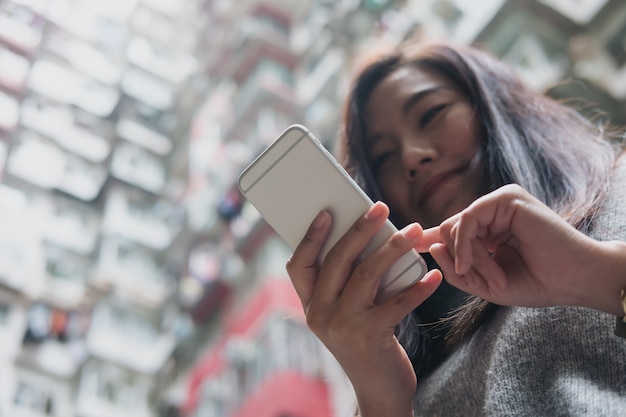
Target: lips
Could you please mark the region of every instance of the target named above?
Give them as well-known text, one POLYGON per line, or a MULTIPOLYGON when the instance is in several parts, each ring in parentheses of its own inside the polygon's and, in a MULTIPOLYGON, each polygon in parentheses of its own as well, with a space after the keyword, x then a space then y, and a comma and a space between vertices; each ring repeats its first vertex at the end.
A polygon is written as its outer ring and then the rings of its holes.
POLYGON ((424 183, 418 196, 418 204, 422 205, 429 199, 431 195, 435 192, 446 182, 451 178, 458 175, 462 173, 464 169, 462 168, 452 170, 436 175, 424 183))

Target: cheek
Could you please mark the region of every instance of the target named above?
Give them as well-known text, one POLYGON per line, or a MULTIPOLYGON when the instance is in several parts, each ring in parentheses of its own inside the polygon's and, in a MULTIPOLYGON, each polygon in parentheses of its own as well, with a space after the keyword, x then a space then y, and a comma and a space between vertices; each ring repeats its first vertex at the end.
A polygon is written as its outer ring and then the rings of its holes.
POLYGON ((407 210, 409 206, 409 191, 402 181, 396 180, 392 178, 386 178, 378 182, 378 186, 381 193, 381 198, 390 208, 391 212, 399 212, 407 210))
POLYGON ((395 181, 391 178, 386 178, 378 181, 378 186, 381 193, 383 200, 389 204, 394 206, 402 201, 402 199, 406 197, 406 190, 403 190, 399 181, 395 181))
POLYGON ((390 219, 398 229, 399 229, 412 222, 422 220, 416 217, 416 214, 410 200, 410 190, 406 187, 402 181, 392 181, 394 182, 380 184, 381 196, 382 200, 390 207, 390 219))
POLYGON ((448 143, 454 150, 460 154, 464 154, 471 157, 477 152, 480 145, 480 131, 477 119, 475 118, 474 113, 470 108, 464 108, 456 112, 451 112, 450 116, 445 125, 448 131, 447 137, 456 139, 448 143))

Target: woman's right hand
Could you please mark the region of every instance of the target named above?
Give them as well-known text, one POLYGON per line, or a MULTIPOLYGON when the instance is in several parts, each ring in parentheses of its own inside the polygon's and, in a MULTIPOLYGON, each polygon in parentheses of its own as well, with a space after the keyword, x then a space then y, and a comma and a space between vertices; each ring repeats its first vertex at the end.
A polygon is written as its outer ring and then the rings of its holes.
POLYGON ((318 257, 331 228, 332 219, 328 212, 321 212, 315 219, 304 238, 287 263, 287 271, 300 298, 306 315, 308 325, 339 362, 354 387, 362 417, 383 415, 412 416, 412 399, 416 386, 416 376, 406 353, 394 336, 394 327, 407 315, 433 293, 441 281, 441 273, 436 270, 430 272, 418 283, 381 304, 375 304, 374 300, 382 275, 404 254, 413 248, 422 236, 422 228, 417 224, 412 224, 392 236, 385 244, 357 264, 357 259, 370 240, 384 224, 389 213, 388 207, 379 201, 362 217, 352 227, 329 252, 322 263, 318 264, 318 257))

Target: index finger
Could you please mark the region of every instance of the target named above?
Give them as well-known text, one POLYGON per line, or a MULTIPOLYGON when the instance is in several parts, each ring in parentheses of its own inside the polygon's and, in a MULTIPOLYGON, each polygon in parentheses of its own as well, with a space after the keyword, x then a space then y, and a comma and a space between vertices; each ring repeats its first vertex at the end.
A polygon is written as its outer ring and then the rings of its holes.
POLYGON ((330 231, 331 220, 331 216, 328 211, 322 210, 313 221, 302 240, 298 245, 287 262, 286 269, 288 274, 305 310, 310 301, 316 281, 319 269, 318 260, 322 247, 326 240, 330 231))
POLYGON ((419 242, 414 246, 416 251, 424 253, 429 251, 430 246, 437 243, 444 243, 441 237, 440 232, 440 226, 436 226, 423 231, 423 235, 419 242))

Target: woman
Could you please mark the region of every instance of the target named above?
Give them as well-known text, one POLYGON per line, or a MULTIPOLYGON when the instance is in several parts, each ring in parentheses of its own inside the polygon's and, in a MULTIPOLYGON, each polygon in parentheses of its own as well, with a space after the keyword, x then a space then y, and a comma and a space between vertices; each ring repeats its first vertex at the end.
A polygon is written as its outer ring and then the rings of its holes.
POLYGON ((626 241, 626 168, 617 163, 622 150, 604 133, 570 109, 525 87, 509 68, 481 51, 442 45, 401 48, 370 63, 356 77, 346 105, 345 128, 338 147, 341 163, 376 203, 333 248, 320 266, 315 262, 333 221, 328 213, 322 211, 287 264, 287 270, 302 301, 310 327, 336 357, 353 384, 361 416, 461 415, 623 415, 626 405, 626 341, 613 335, 607 320, 622 313, 617 289, 625 285, 626 241), (423 252, 429 249, 447 278, 434 268, 417 284, 378 306, 372 302, 381 275, 397 258, 414 247, 423 252), (357 256, 388 216, 401 230, 380 249, 356 265, 357 256), (538 307, 569 304, 590 307, 508 308, 499 305, 538 307), (594 281, 593 271, 603 274, 594 281), (573 259, 578 266, 566 268, 573 259))

